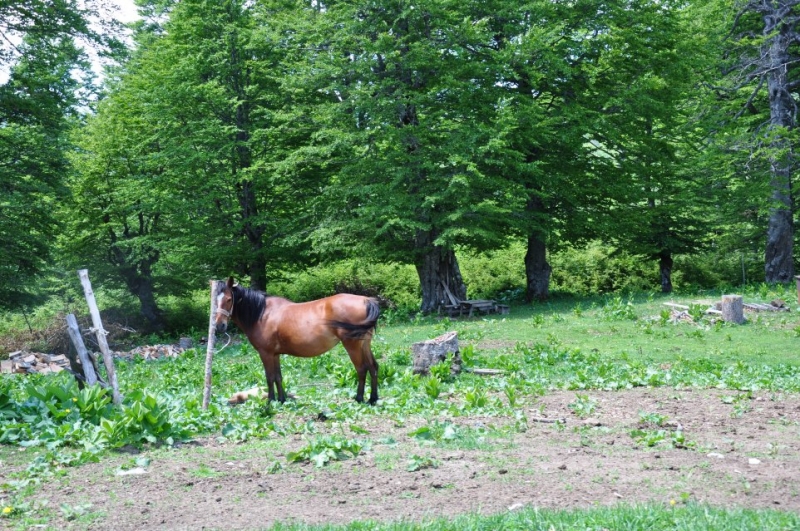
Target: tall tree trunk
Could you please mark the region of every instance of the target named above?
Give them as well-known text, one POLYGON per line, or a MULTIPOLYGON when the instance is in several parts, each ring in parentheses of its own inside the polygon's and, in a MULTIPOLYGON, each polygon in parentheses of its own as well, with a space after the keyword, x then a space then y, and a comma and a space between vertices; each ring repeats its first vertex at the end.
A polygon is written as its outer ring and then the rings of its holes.
POLYGON ((527 251, 524 259, 525 263, 526 281, 526 301, 531 302, 535 300, 543 301, 547 299, 549 295, 549 282, 552 270, 551 266, 546 259, 546 243, 539 233, 533 232, 528 236, 527 251))
POLYGON ((140 302, 140 311, 147 321, 150 327, 150 332, 158 332, 163 331, 164 327, 163 315, 155 300, 153 284, 151 278, 140 279, 135 293, 140 302))
MULTIPOLYGON (((526 301, 531 302, 535 300, 544 301, 549 297, 549 283, 552 269, 546 258, 546 236, 542 230, 531 229, 528 236, 527 249, 525 257, 526 287, 526 301)), ((533 220, 541 217, 545 209, 538 190, 528 186, 529 197, 526 204, 526 215, 533 220)))
POLYGON ((772 154, 770 158, 772 201, 767 231, 767 240, 765 252, 765 280, 769 283, 783 283, 790 282, 794 276, 793 253, 793 202, 791 184, 794 167, 793 151, 789 141, 781 130, 795 128, 796 104, 792 95, 789 67, 793 62, 789 49, 797 37, 794 26, 797 22, 791 9, 785 13, 779 9, 783 6, 764 3, 772 8, 763 13, 765 24, 764 33, 768 38, 765 51, 770 62, 766 74, 770 106, 770 125, 775 134, 770 137, 772 154))
POLYGON ((149 332, 161 332, 164 328, 163 314, 155 301, 153 280, 151 273, 150 263, 141 262, 137 265, 132 265, 121 268, 120 272, 130 293, 138 298, 140 305, 140 312, 147 322, 149 330, 149 332))
POLYGON ((671 280, 671 276, 673 265, 673 259, 671 253, 667 250, 662 250, 659 256, 659 266, 661 282, 661 289, 662 293, 672 293, 673 287, 671 280))
POLYGON ((420 281, 422 295, 421 312, 429 313, 439 310, 443 305, 451 304, 442 284, 446 285, 453 296, 460 300, 466 299, 466 287, 463 281, 454 251, 434 244, 435 235, 431 232, 419 232, 416 239, 417 257, 415 264, 420 281))
MULTIPOLYGON (((248 243, 248 252, 240 267, 246 271, 250 278, 250 288, 265 292, 267 280, 265 248, 264 242, 265 228, 259 218, 260 214, 255 183, 250 180, 243 180, 237 186, 237 192, 243 224, 242 233, 248 243)), ((236 109, 236 153, 233 170, 234 177, 252 166, 252 153, 249 144, 250 136, 248 130, 250 126, 248 104, 240 103, 236 109)), ((236 84, 236 89, 242 102, 246 102, 242 87, 236 84)))

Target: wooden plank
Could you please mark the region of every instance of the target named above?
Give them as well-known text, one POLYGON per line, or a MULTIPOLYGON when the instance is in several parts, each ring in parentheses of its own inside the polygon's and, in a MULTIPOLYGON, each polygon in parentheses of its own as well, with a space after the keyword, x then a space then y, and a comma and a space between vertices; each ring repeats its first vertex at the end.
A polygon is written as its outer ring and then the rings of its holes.
POLYGON ((484 369, 476 368, 469 371, 477 375, 484 375, 484 376, 505 374, 503 370, 495 369, 484 369))
POLYGON ((88 270, 83 269, 78 271, 92 319, 93 325, 101 352, 103 356, 104 363, 108 377, 112 390, 113 403, 117 405, 121 404, 121 398, 112 355, 107 343, 106 332, 103 328, 102 322, 88 275, 88 270))
POLYGON ((444 281, 440 281, 445 291, 445 293, 453 306, 457 306, 461 303, 460 302, 450 291, 447 285, 444 281))
POLYGON ((663 303, 664 305, 675 308, 683 310, 689 310, 690 308, 689 306, 673 303, 663 303))
POLYGON ((95 385, 98 381, 98 379, 82 338, 76 318, 74 314, 68 314, 66 318, 68 332, 71 340, 78 354, 79 359, 81 363, 87 385, 95 385))

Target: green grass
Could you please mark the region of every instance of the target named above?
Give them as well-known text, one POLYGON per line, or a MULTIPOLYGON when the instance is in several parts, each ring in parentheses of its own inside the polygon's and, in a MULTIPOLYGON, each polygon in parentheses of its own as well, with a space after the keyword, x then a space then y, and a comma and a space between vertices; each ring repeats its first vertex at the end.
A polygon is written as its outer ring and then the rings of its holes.
MULTIPOLYGON (((282 358, 284 385, 297 398, 284 404, 266 405, 256 399, 233 409, 226 404, 228 395, 264 383, 263 369, 255 351, 247 343, 235 344, 214 356, 213 399, 208 412, 201 409, 205 352, 192 349, 177 359, 117 361, 117 373, 125 405, 113 409, 98 389, 79 391, 69 375, 0 376, 0 465, 16 469, 3 486, 10 506, 23 507, 36 485, 62 473, 63 468, 109 458, 108 451, 126 445, 149 446, 209 435, 232 442, 252 441, 252 451, 295 452, 296 460, 331 467, 357 454, 362 445, 372 446, 384 469, 436 466, 426 461, 428 447, 483 451, 508 443, 516 432, 526 429, 525 412, 535 408, 538 397, 553 389, 580 390, 570 408, 577 417, 590 417, 595 405, 582 391, 593 389, 615 390, 645 386, 720 388, 743 391, 738 397, 748 397, 751 391, 800 392, 800 325, 797 311, 748 314, 748 324, 738 326, 717 322, 696 312, 696 323, 670 322, 664 301, 686 304, 716 301, 720 295, 703 294, 684 297, 637 296, 557 299, 552 303, 513 307, 510 315, 457 320, 386 313, 373 343, 380 365, 380 403, 375 407, 354 403, 356 373, 342 347, 313 359, 282 358), (466 371, 452 379, 445 370, 425 379, 411 373, 411 343, 457 330, 466 371), (396 442, 379 440, 370 433, 370 422, 388 420, 405 429, 401 456, 391 457, 396 442), (314 416, 323 411, 339 433, 321 433, 314 416), (470 373, 469 368, 500 368, 502 375, 486 378, 470 373), (304 442, 287 449, 285 435, 299 436, 304 442), (17 448, 30 447, 23 455, 17 448)), ((681 506, 668 508, 640 507, 573 512, 521 511, 493 517, 470 516, 457 520, 462 529, 759 529, 798 529, 797 517, 773 512, 723 511, 681 506)), ((745 294, 745 301, 766 302, 781 295, 787 301, 789 293, 764 292, 745 294)), ((634 435, 658 443, 658 422, 652 422, 634 435)), ((285 457, 273 462, 274 473, 296 465, 285 457)), ((81 507, 65 508, 75 520, 92 516, 81 507)), ((200 477, 213 477, 214 470, 195 467, 192 473, 200 477)), ((748 407, 748 400, 733 398, 732 411, 748 407)), ((445 523, 428 522, 432 529, 452 529, 445 523)))
POLYGON ((276 531, 411 531, 419 530, 434 531, 460 530, 465 531, 487 530, 522 531, 561 531, 572 530, 599 531, 603 530, 626 531, 746 531, 788 531, 800 528, 800 515, 772 510, 716 509, 699 505, 691 505, 670 507, 648 506, 618 506, 611 508, 599 508, 567 511, 527 508, 495 515, 465 515, 450 519, 439 519, 420 522, 396 522, 392 523, 356 522, 346 525, 327 525, 279 524, 269 529, 276 531))
MULTIPOLYGON (((689 306, 699 302, 712 303, 720 300, 720 294, 705 294, 679 297, 649 294, 627 298, 618 296, 583 298, 564 298, 553 302, 513 307, 510 315, 502 316, 491 315, 472 319, 441 319, 429 317, 396 322, 379 330, 379 340, 393 346, 404 345, 434 337, 447 330, 458 330, 460 341, 499 350, 517 343, 556 343, 564 348, 596 353, 613 358, 628 358, 643 362, 664 363, 680 358, 691 360, 704 359, 721 362, 741 361, 751 363, 800 365, 800 317, 795 303, 792 312, 746 312, 747 322, 743 325, 731 325, 706 315, 694 323, 673 323, 668 320, 669 308, 663 303, 672 302, 689 306)), ((790 292, 745 295, 745 301, 767 303, 781 294, 791 305, 790 292)))

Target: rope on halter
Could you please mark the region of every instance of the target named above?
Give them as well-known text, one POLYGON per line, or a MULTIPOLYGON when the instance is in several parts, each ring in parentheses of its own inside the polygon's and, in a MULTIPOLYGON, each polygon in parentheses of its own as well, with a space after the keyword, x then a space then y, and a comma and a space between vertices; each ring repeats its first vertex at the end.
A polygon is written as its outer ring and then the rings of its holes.
POLYGON ((220 352, 229 346, 232 340, 231 336, 226 332, 225 335, 227 336, 228 340, 226 344, 220 348, 215 350, 214 352, 215 354, 220 352))

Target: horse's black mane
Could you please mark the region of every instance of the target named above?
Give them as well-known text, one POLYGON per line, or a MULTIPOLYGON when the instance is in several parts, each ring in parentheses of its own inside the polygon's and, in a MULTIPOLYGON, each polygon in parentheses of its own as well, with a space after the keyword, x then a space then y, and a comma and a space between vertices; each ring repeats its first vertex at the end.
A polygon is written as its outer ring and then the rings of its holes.
POLYGON ((233 314, 243 328, 245 333, 249 331, 258 321, 261 317, 266 307, 267 294, 263 292, 235 285, 232 289, 234 303, 233 308, 233 314))

